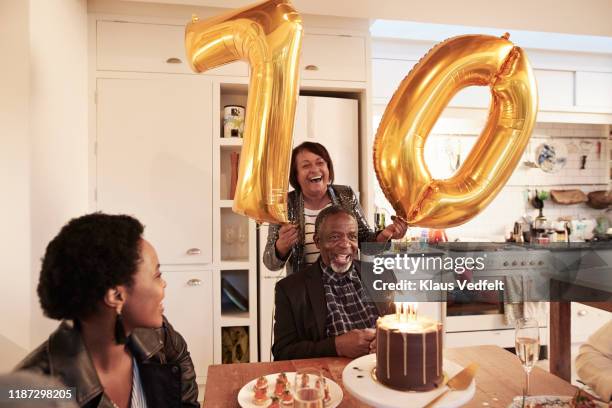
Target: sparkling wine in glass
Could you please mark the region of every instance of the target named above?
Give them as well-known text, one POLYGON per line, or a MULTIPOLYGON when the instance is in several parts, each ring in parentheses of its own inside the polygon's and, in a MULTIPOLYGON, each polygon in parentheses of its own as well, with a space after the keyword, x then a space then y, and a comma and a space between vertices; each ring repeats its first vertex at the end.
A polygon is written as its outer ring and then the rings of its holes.
POLYGON ((324 408, 324 379, 319 369, 311 368, 298 370, 296 373, 294 383, 294 408, 324 408))
POLYGON ((516 320, 515 335, 515 339, 516 353, 522 364, 526 374, 526 386, 524 395, 528 396, 530 386, 529 377, 532 369, 538 360, 539 356, 539 347, 540 343, 539 328, 537 320, 529 318, 516 320))

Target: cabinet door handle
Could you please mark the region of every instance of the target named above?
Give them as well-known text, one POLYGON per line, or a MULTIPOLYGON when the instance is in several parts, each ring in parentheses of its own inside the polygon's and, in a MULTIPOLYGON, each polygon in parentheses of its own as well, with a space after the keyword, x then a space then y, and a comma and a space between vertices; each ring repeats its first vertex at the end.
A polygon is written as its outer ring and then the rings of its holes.
POLYGON ((202 283, 201 279, 194 278, 187 281, 187 285, 190 286, 194 287, 196 286, 200 286, 202 283))
POLYGON ((582 317, 583 316, 585 316, 589 313, 585 310, 579 310, 577 314, 582 317))
POLYGON ((191 256, 192 255, 200 255, 202 253, 201 249, 197 248, 191 248, 186 251, 186 254, 191 256))
POLYGON ((319 69, 320 68, 316 65, 306 65, 305 68, 305 70, 312 71, 318 71, 319 69))
POLYGON ((166 63, 171 64, 181 64, 182 62, 181 58, 171 57, 166 60, 166 63))

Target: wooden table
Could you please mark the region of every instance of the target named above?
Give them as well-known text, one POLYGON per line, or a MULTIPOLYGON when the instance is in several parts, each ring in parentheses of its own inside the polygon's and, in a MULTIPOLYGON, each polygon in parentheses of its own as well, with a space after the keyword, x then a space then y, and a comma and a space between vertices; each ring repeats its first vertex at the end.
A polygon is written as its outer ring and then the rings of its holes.
MULTIPOLYGON (((284 371, 289 372, 302 368, 316 366, 323 370, 326 376, 338 383, 343 388, 344 398, 340 407, 368 407, 355 399, 344 389, 342 381, 342 371, 351 360, 343 358, 319 358, 315 359, 283 361, 267 363, 213 365, 209 366, 204 402, 204 407, 222 408, 237 407, 237 394, 244 384, 260 376, 284 371)), ((517 357, 513 354, 497 346, 478 346, 461 348, 445 349, 445 358, 464 366, 472 362, 478 363, 480 367, 476 377, 476 392, 474 397, 465 407, 493 407, 506 408, 514 396, 521 395, 525 377, 523 369, 517 357)), ((574 395, 576 388, 560 378, 536 367, 531 374, 531 394, 566 395, 574 395)))

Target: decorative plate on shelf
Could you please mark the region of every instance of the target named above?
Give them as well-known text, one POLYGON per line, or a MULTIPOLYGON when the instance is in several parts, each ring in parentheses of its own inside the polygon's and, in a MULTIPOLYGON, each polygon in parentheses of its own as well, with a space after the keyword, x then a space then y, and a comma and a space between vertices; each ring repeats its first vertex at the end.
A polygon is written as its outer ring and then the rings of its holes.
POLYGON ((567 164, 567 148, 564 143, 556 142, 548 142, 540 144, 536 149, 535 154, 535 161, 539 168, 548 173, 554 173, 562 169, 567 164))

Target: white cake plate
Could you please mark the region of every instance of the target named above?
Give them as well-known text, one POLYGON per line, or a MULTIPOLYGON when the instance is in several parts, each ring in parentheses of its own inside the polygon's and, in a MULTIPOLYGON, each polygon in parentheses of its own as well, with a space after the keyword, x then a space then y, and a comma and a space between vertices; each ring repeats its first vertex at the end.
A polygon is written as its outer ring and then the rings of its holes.
MULTIPOLYGON (((405 392, 392 389, 374 380, 372 373, 376 364, 376 354, 370 354, 354 360, 345 367, 342 376, 343 385, 347 391, 360 401, 378 408, 403 408, 407 407, 416 408, 423 407, 448 388, 446 386, 427 392, 405 392)), ((470 385, 465 391, 453 391, 446 394, 441 400, 436 403, 435 408, 458 408, 470 401, 474 395, 476 387, 473 379, 470 385)), ((443 359, 443 369, 449 379, 464 368, 451 361, 443 359)))

